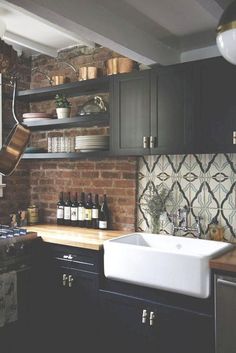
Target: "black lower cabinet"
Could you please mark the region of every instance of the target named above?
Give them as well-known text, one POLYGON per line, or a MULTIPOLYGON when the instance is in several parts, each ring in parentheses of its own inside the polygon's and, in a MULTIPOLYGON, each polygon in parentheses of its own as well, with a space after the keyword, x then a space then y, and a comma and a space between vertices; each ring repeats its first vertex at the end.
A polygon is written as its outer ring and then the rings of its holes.
POLYGON ((43 332, 42 343, 38 352, 51 353, 79 352, 84 353, 92 353, 98 346, 97 329, 98 307, 99 271, 99 252, 97 251, 76 248, 63 246, 53 246, 48 249, 48 269, 46 274, 47 284, 46 286, 48 295, 45 308, 43 310, 45 316, 43 320, 42 313, 40 320, 43 324, 43 332))
POLYGON ((143 352, 148 353, 213 353, 214 349, 213 320, 212 316, 191 311, 138 299, 137 298, 104 291, 100 291, 100 297, 101 311, 103 315, 103 332, 105 332, 102 350, 104 352, 126 353, 133 352, 139 353, 143 352))

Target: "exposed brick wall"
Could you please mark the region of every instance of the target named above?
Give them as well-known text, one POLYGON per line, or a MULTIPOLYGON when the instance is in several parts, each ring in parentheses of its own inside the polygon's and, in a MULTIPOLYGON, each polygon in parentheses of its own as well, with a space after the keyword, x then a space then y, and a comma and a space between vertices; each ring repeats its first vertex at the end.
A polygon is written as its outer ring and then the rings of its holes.
POLYGON ((60 191, 68 192, 69 191, 73 194, 78 191, 79 196, 82 191, 87 192, 97 193, 101 196, 106 193, 108 197, 108 204, 111 211, 113 229, 119 229, 133 231, 134 229, 136 209, 136 189, 137 167, 137 158, 109 158, 100 160, 95 159, 74 161, 74 160, 30 162, 30 188, 31 202, 38 205, 41 211, 42 221, 48 223, 55 223, 56 219, 56 211, 55 207, 58 197, 60 191))

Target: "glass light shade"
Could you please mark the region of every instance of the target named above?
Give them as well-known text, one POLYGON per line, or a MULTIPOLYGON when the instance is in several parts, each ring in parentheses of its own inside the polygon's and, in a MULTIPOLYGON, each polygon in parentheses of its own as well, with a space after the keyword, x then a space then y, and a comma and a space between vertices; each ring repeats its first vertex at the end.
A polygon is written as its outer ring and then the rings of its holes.
POLYGON ((217 34, 216 41, 219 50, 221 54, 225 59, 231 63, 236 65, 236 28, 233 28, 217 34))

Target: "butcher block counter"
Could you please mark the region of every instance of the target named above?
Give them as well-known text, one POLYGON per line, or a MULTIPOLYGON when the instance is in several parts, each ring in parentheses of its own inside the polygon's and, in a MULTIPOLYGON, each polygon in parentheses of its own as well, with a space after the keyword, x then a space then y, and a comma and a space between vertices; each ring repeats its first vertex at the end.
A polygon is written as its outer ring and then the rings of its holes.
POLYGON ((225 271, 234 272, 236 273, 236 245, 233 249, 226 253, 218 257, 211 260, 210 261, 210 268, 212 269, 225 271))
POLYGON ((44 242, 48 242, 50 243, 64 245, 77 247, 94 250, 101 250, 103 245, 104 241, 110 239, 130 233, 132 232, 127 231, 105 230, 83 228, 66 226, 50 225, 36 225, 32 226, 27 226, 27 231, 36 232, 39 237, 41 237, 44 242))

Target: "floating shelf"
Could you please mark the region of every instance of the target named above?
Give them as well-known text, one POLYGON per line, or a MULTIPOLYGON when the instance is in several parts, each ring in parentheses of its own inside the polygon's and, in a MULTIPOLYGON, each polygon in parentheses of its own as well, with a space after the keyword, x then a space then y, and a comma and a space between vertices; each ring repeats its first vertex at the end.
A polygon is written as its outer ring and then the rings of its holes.
POLYGON ((23 159, 27 160, 38 159, 44 160, 49 159, 78 159, 97 158, 104 158, 112 156, 110 152, 111 151, 96 151, 92 152, 86 152, 60 153, 25 153, 22 158, 23 159))
POLYGON ((70 97, 84 95, 88 95, 97 93, 108 92, 110 87, 110 83, 111 81, 110 77, 102 77, 102 78, 86 80, 84 81, 79 81, 65 84, 46 87, 40 88, 21 91, 18 91, 17 95, 17 99, 21 101, 29 102, 33 102, 53 99, 57 93, 63 93, 70 97))
POLYGON ((105 126, 109 125, 109 114, 107 113, 94 113, 89 115, 60 119, 48 119, 37 121, 29 121, 26 125, 25 121, 23 125, 29 128, 33 131, 40 130, 47 130, 60 129, 78 127, 84 127, 101 126, 105 126))

